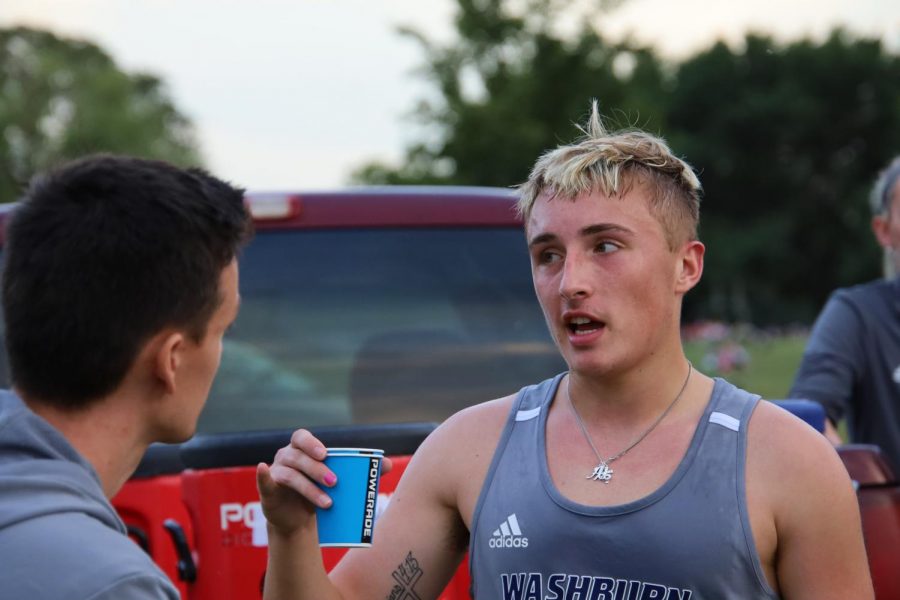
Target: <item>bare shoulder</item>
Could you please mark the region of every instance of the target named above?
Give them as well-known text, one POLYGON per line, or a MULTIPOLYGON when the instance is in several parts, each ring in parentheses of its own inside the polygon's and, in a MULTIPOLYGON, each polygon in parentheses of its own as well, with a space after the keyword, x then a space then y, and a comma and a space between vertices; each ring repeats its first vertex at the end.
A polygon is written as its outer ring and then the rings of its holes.
POLYGON ((447 419, 429 436, 416 452, 404 476, 414 474, 415 480, 433 491, 443 504, 454 508, 467 526, 496 448, 516 395, 512 395, 466 408, 447 419))
POLYGON ((512 395, 493 400, 472 406, 457 412, 441 424, 426 440, 416 454, 421 454, 423 459, 433 456, 437 459, 446 462, 447 456, 454 456, 453 463, 468 471, 487 454, 489 460, 496 446, 516 395, 512 395))
POLYGON ((772 580, 777 581, 783 597, 807 599, 872 598, 872 590, 861 529, 857 498, 848 474, 835 450, 823 435, 795 416, 774 404, 763 401, 756 408, 748 426, 747 469, 747 495, 754 535, 763 564, 773 567, 772 580))
MULTIPOLYGON (((516 395, 515 394, 468 407, 456 413, 446 420, 438 429, 442 431, 442 435, 449 436, 457 439, 470 437, 479 438, 494 436, 499 436, 511 410, 516 395)), ((477 443, 477 439, 472 441, 477 443)))
POLYGON ((833 447, 823 435, 796 416, 768 401, 760 401, 751 418, 748 431, 748 467, 765 479, 772 479, 776 491, 791 492, 796 489, 807 493, 813 489, 837 486, 852 490, 851 482, 844 466, 833 447))

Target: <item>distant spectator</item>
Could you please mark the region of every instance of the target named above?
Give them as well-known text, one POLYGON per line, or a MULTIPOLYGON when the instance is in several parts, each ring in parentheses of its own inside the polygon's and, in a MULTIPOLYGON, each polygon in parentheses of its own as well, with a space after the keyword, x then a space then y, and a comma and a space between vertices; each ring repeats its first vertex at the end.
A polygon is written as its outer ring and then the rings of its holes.
MULTIPOLYGON (((811 399, 822 404, 827 412, 826 434, 833 443, 842 442, 835 427, 842 419, 847 418, 849 435, 852 442, 877 444, 884 451, 895 470, 900 466, 900 278, 894 277, 838 290, 832 294, 815 323, 791 392, 790 397, 811 399)), ((876 239, 885 250, 894 272, 898 272, 898 257, 900 253, 900 156, 879 175, 871 196, 873 213, 872 226, 876 239)))

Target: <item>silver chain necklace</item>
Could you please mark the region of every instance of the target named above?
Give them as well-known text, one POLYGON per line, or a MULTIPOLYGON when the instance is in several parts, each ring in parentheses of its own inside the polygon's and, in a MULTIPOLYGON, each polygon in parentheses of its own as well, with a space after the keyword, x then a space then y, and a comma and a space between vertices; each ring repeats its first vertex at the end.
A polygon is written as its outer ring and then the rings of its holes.
POLYGON ((624 449, 611 457, 604 459, 595 446, 570 396, 570 386, 571 376, 566 379, 566 397, 578 424, 585 438, 599 461, 598 464, 586 478, 608 484, 614 472, 609 465, 616 460, 624 455, 646 438, 649 433, 653 431, 671 410, 680 398, 686 388, 692 373, 692 364, 688 361, 689 368, 688 373, 680 390, 673 400, 657 419, 632 443, 624 449))

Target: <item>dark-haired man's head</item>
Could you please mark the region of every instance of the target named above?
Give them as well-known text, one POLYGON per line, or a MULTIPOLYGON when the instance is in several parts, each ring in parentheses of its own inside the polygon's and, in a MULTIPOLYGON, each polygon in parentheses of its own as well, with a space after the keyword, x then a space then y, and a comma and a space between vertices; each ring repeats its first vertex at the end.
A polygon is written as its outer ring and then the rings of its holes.
POLYGON ((223 285, 236 285, 235 255, 249 234, 250 221, 243 203, 243 192, 199 169, 181 169, 161 161, 103 155, 72 162, 35 179, 6 229, 2 298, 6 329, 6 343, 13 385, 24 397, 62 409, 77 409, 109 394, 120 385, 146 342, 167 328, 183 331, 193 344, 201 344, 216 313, 225 302, 223 285))

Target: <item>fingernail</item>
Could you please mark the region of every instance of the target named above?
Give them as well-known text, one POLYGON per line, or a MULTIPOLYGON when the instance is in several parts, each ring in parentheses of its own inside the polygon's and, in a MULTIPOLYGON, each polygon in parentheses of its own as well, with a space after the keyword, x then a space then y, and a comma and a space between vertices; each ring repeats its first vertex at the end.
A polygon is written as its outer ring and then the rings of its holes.
POLYGON ((319 506, 323 508, 327 508, 331 506, 332 504, 332 500, 330 497, 326 496, 322 496, 319 500, 319 506))
POLYGON ((323 447, 319 447, 316 450, 317 457, 321 460, 327 457, 327 449, 323 447))
POLYGON ((325 484, 329 486, 333 486, 336 482, 337 480, 336 476, 332 473, 329 473, 324 476, 324 480, 325 484))

